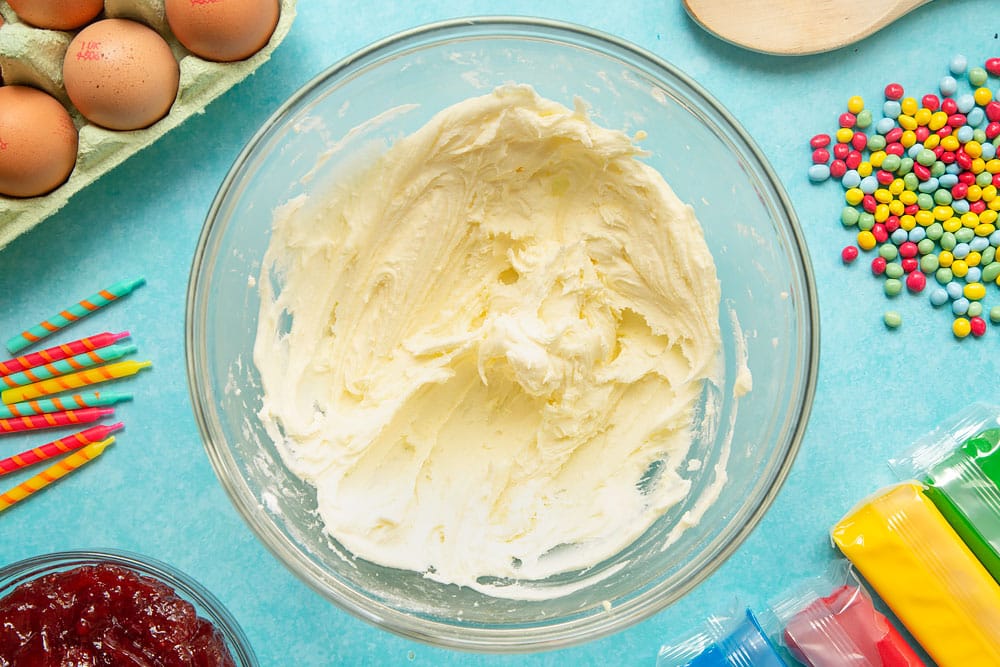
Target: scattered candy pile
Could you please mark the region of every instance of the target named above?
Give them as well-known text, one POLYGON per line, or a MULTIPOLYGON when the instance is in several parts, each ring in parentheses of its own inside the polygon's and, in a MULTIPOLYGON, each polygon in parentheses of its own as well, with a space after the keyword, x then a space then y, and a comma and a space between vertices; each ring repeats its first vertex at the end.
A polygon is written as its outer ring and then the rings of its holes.
MULTIPOLYGON (((875 276, 884 277, 884 292, 889 298, 900 294, 904 286, 913 294, 926 290, 929 276, 935 280, 928 292, 930 303, 937 308, 949 304, 954 317, 951 329, 957 338, 984 336, 988 321, 1000 325, 1000 305, 986 310, 987 287, 991 282, 1000 287, 1000 231, 997 227, 1000 181, 1000 88, 995 93, 988 87, 990 76, 1000 77, 1000 58, 989 58, 983 67, 970 67, 965 56, 955 56, 939 85, 939 94, 929 93, 919 98, 905 95, 902 85, 893 82, 885 87, 881 118, 876 120, 859 95, 849 99, 835 135, 818 134, 810 140, 813 162, 807 174, 816 183, 838 178, 846 193, 840 219, 844 227, 856 231, 856 243, 845 247, 840 254, 846 264, 859 258, 859 250, 876 253, 870 267, 875 276)), ((893 329, 901 324, 899 314, 892 310, 884 315, 885 324, 893 329)))

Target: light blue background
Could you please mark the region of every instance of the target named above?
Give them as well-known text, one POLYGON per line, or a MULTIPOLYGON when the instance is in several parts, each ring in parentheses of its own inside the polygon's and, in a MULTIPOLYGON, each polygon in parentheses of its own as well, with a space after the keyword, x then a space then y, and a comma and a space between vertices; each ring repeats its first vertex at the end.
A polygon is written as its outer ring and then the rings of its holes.
MULTIPOLYGON (((5 338, 98 288, 125 277, 146 275, 149 285, 55 340, 61 341, 104 330, 131 329, 141 357, 154 360, 154 370, 112 386, 136 394, 117 411, 128 427, 115 446, 90 468, 0 515, 0 565, 49 551, 106 546, 134 550, 168 562, 198 578, 230 608, 245 629, 263 665, 392 664, 409 665, 653 665, 659 643, 740 599, 758 609, 797 581, 818 574, 833 555, 826 532, 856 501, 892 479, 885 461, 970 400, 996 398, 1000 379, 996 327, 981 340, 954 340, 949 313, 931 309, 925 295, 897 297, 890 306, 904 315, 901 329, 888 332, 880 318, 890 305, 863 260, 845 268, 838 253, 852 238, 839 224, 840 186, 808 183, 809 136, 834 129, 849 96, 860 93, 878 111, 884 85, 894 79, 918 96, 935 89, 953 53, 965 53, 973 64, 1000 54, 995 0, 937 0, 859 44, 824 55, 788 59, 748 53, 711 37, 688 18, 678 0, 558 3, 469 1, 345 3, 302 0, 291 32, 268 64, 189 121, 75 197, 65 209, 0 251, 0 338, 5 338), (700 82, 734 113, 762 148, 785 185, 801 219, 818 281, 822 342, 818 392, 801 454, 771 510, 734 556, 684 600, 636 627, 577 648, 528 656, 496 657, 449 652, 402 639, 354 619, 308 589, 272 558, 235 513, 208 465, 191 412, 184 366, 184 300, 189 268, 202 221, 216 190, 244 142, 285 98, 325 67, 373 41, 426 22, 475 14, 540 15, 586 25, 636 43, 669 61, 700 82)), ((0 454, 5 456, 51 439, 38 436, 0 439, 0 454)), ((992 305, 1000 304, 997 289, 989 288, 992 305)))

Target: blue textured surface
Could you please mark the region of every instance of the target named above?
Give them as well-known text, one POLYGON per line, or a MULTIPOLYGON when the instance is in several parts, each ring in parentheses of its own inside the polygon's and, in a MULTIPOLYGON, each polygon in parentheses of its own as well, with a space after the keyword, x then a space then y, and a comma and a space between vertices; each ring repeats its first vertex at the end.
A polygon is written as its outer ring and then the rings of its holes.
MULTIPOLYGON (((93 466, 0 515, 0 564, 55 550, 107 546, 134 550, 168 562, 197 577, 231 609, 251 639, 263 665, 392 664, 492 665, 653 664, 660 642, 696 625, 705 615, 731 609, 735 598, 757 608, 798 580, 818 573, 833 555, 826 531, 852 504, 892 479, 885 461, 970 399, 996 396, 1000 375, 996 326, 981 340, 956 340, 950 333, 950 312, 931 309, 926 296, 899 295, 890 306, 864 260, 843 267, 838 252, 852 237, 839 224, 840 186, 812 186, 807 179, 809 136, 833 129, 851 94, 862 94, 878 111, 884 84, 896 79, 915 95, 935 90, 954 52, 964 53, 972 64, 1000 54, 995 0, 943 0, 933 2, 865 41, 834 53, 793 59, 752 54, 718 41, 689 20, 678 0, 558 3, 470 1, 354 4, 302 1, 293 29, 272 60, 197 116, 75 197, 65 209, 0 252, 0 333, 4 339, 91 291, 127 276, 145 275, 149 283, 125 300, 67 331, 79 335, 127 328, 154 369, 112 386, 137 397, 117 410, 127 427, 118 444, 93 466), (822 342, 817 397, 802 450, 777 501, 742 547, 707 581, 673 607, 624 632, 568 650, 513 657, 471 655, 435 649, 382 632, 340 611, 304 586, 265 551, 234 511, 208 465, 191 412, 184 367, 184 300, 189 268, 204 216, 219 184, 245 141, 287 96, 330 64, 373 41, 429 21, 474 14, 542 15, 591 26, 647 48, 691 75, 727 106, 758 142, 783 181, 801 219, 818 281, 822 342), (882 325, 882 312, 889 307, 903 314, 903 327, 891 332, 882 325)), ((0 439, 3 456, 48 440, 37 436, 0 439)), ((989 288, 993 305, 1000 303, 996 288, 989 288)))

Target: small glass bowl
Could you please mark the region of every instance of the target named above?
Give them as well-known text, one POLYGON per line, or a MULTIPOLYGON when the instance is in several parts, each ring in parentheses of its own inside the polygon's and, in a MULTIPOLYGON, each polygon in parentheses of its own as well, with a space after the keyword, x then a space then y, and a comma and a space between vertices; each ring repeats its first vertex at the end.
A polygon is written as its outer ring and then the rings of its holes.
POLYGON ((608 35, 564 23, 524 18, 486 17, 436 23, 388 38, 337 63, 290 98, 261 128, 238 157, 210 209, 194 256, 187 296, 186 343, 189 390, 208 458, 234 505, 265 546, 296 575, 332 602, 379 627, 439 646, 488 652, 527 652, 577 644, 621 630, 662 610, 703 581, 741 544, 771 504, 791 466, 807 423, 817 376, 819 327, 811 266, 795 213, 767 159, 731 114, 695 82, 656 56, 608 35), (528 83, 543 96, 572 107, 578 95, 597 124, 631 133, 645 131, 643 160, 661 172, 676 194, 695 209, 716 264, 723 296, 718 315, 723 338, 721 386, 706 389, 695 428, 699 434, 681 471, 692 484, 688 497, 660 517, 639 539, 613 557, 584 570, 530 582, 540 600, 502 599, 359 559, 327 533, 316 511, 316 490, 291 473, 258 418, 263 390, 252 358, 259 307, 258 279, 275 208, 296 196, 309 195, 357 167, 357 161, 421 127, 436 111, 509 82, 528 83), (753 379, 753 390, 740 398, 741 360, 746 356, 753 379), (546 595, 558 587, 573 592, 546 595))
POLYGON ((167 564, 143 555, 121 550, 105 550, 101 549, 58 552, 35 556, 0 567, 0 600, 22 584, 52 573, 66 571, 79 567, 106 564, 122 567, 141 575, 155 579, 171 587, 179 597, 192 604, 200 617, 211 622, 222 635, 237 667, 258 667, 258 660, 245 634, 233 616, 216 597, 191 577, 167 564))

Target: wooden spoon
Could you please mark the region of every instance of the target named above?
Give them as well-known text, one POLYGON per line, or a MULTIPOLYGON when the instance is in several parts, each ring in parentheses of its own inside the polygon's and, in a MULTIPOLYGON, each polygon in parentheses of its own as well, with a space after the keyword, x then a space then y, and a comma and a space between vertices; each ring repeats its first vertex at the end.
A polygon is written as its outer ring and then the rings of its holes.
POLYGON ((803 55, 833 50, 867 37, 930 0, 684 0, 685 7, 692 18, 708 31, 733 44, 759 52, 783 55, 803 55))

